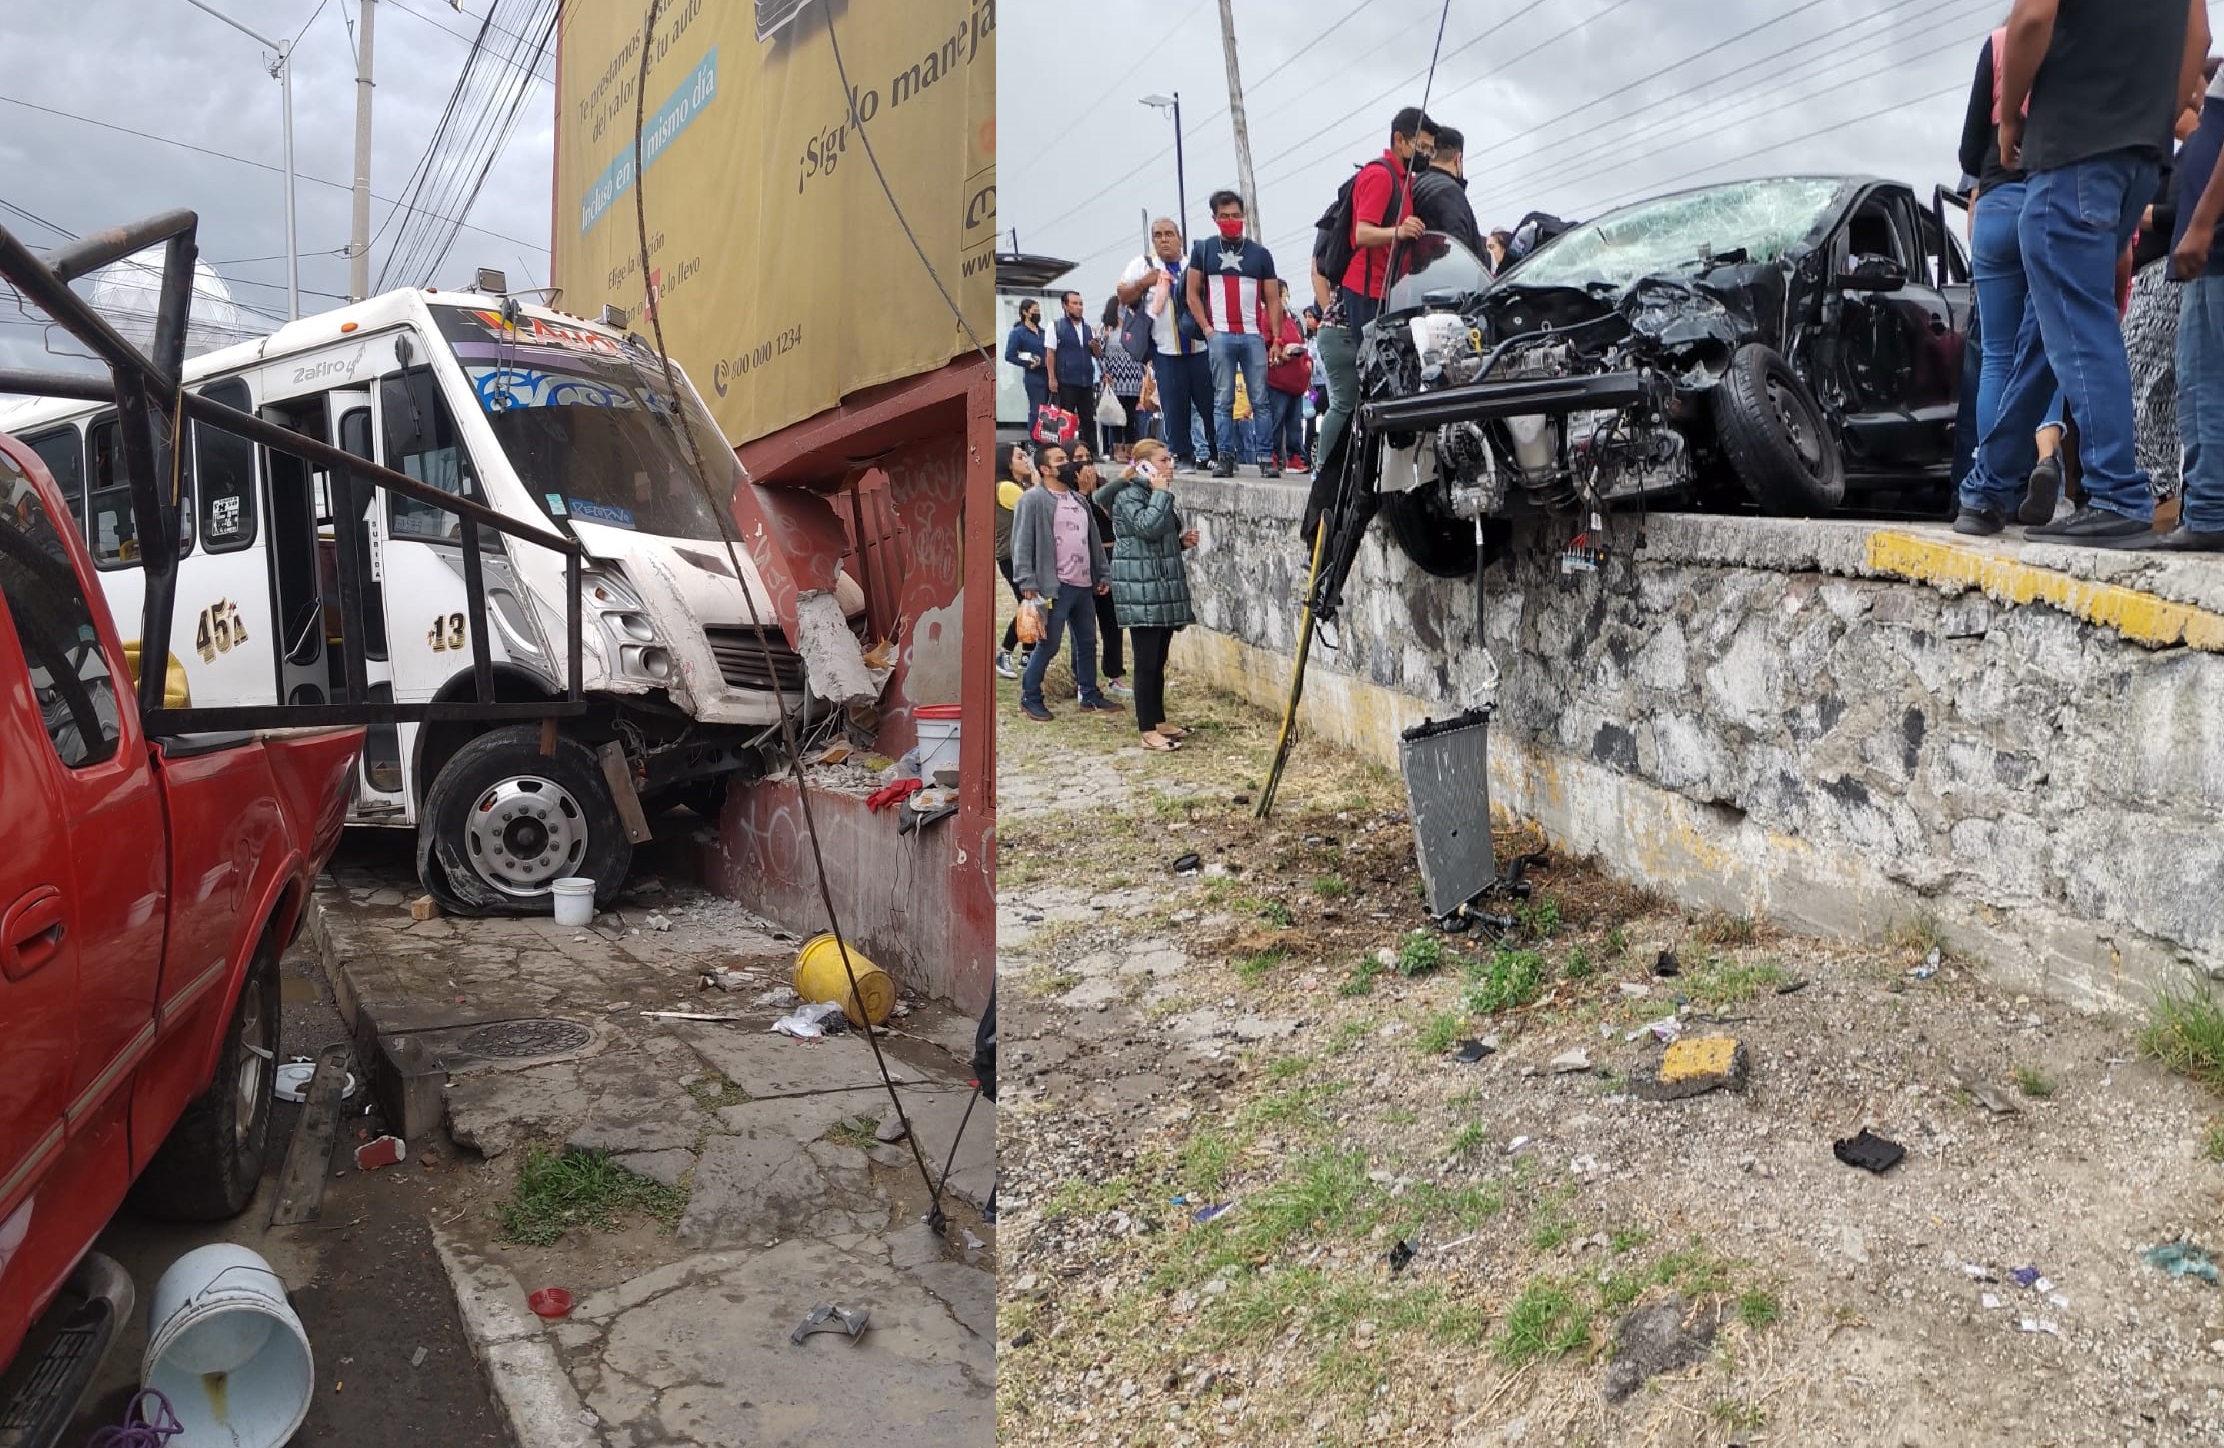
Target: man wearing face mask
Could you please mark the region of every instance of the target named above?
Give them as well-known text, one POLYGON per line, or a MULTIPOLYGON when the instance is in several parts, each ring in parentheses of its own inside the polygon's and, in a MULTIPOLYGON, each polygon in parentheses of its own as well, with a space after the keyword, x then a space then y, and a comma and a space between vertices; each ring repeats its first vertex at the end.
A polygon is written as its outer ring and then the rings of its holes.
MULTIPOLYGON (((1235 417, 1236 379, 1240 368, 1246 393, 1255 404, 1267 395, 1267 367, 1282 360, 1282 346, 1268 340, 1281 334, 1282 308, 1272 256, 1263 244, 1245 237, 1245 206, 1237 192, 1215 191, 1210 202, 1219 236, 1196 242, 1185 277, 1187 307, 1206 336, 1214 387, 1215 462, 1213 476, 1233 477, 1239 444, 1235 417)), ((1259 466, 1263 477, 1278 477, 1281 470, 1268 460, 1259 466)))
POLYGON ((1021 713, 1032 722, 1048 722, 1054 717, 1044 702, 1043 679, 1069 625, 1073 636, 1072 668, 1083 712, 1117 713, 1122 707, 1106 697, 1098 685, 1095 596, 1110 593, 1105 547, 1092 506, 1076 491, 1081 469, 1060 446, 1044 445, 1037 454, 1037 470, 1043 486, 1024 492, 1015 506, 1013 524, 1013 581, 1024 601, 1041 602, 1045 609, 1045 637, 1032 649, 1021 678, 1021 713))
POLYGON ((1429 231, 1449 235, 1480 259, 1485 253, 1483 239, 1466 192, 1463 155, 1464 137, 1460 131, 1446 125, 1437 129, 1427 165, 1416 170, 1413 182, 1413 209, 1429 231))

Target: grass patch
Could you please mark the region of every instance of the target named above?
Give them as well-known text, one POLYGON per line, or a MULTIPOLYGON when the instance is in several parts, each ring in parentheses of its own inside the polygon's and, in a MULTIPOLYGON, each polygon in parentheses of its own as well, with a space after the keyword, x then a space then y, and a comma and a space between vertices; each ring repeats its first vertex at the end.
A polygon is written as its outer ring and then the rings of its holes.
POLYGON ((1651 1238, 1651 1232, 1641 1227, 1617 1228, 1609 1237, 1609 1251, 1614 1255, 1624 1255, 1646 1244, 1651 1238))
POLYGON ((1533 1212, 1528 1240, 1530 1247, 1539 1252, 1554 1250, 1574 1236, 1576 1223, 1566 1210, 1570 1195, 1562 1191, 1539 1203, 1533 1212))
POLYGON ((1378 959, 1370 956, 1361 960, 1350 975, 1339 985, 1339 995, 1349 998, 1371 995, 1376 980, 1385 972, 1385 968, 1378 959))
POLYGON ((2039 1069, 2031 1066, 2017 1066, 2012 1074, 2018 1088, 2024 1096, 2035 1099, 2048 1099, 2056 1094, 2057 1084, 2039 1069))
POLYGON ((1758 926, 1750 916, 1733 915, 1720 911, 1712 911, 1700 919, 1694 928, 1693 935, 1704 944, 1731 947, 1750 945, 1758 940, 1758 926))
POLYGON ((1396 968, 1401 975, 1410 978, 1433 973, 1445 965, 1447 953, 1441 940, 1430 932, 1417 930, 1408 933, 1400 943, 1396 955, 1396 968))
POLYGON ((1207 1127, 1197 1132, 1184 1142, 1179 1153, 1180 1182, 1187 1192, 1204 1201, 1218 1201, 1230 1178, 1237 1155, 1237 1146, 1232 1137, 1207 1127))
POLYGON ((1258 984, 1277 967, 1286 962, 1293 952, 1287 947, 1278 945, 1239 959, 1235 964, 1236 973, 1247 984, 1258 984))
POLYGON ((1474 1014, 1496 1014, 1531 1003, 1540 995, 1548 979, 1549 969, 1543 955, 1536 951, 1500 949, 1493 954, 1467 992, 1465 1005, 1474 1014))
POLYGON ((532 1246, 552 1245, 574 1227, 611 1232, 623 1216, 638 1214, 651 1217, 668 1230, 675 1226, 687 1203, 687 1193, 618 1167, 604 1152, 559 1152, 529 1147, 511 1199, 500 1207, 500 1228, 503 1241, 532 1246))
POLYGON ((1467 1019, 1464 1013, 1456 1011, 1446 1011, 1432 1015, 1423 1025, 1418 1036, 1418 1047, 1423 1054, 1432 1056, 1444 1054, 1456 1043, 1467 1019))
POLYGON ((1625 960, 1629 953, 1629 941, 1626 928, 1618 924, 1609 928, 1605 937, 1605 947, 1609 956, 1616 961, 1625 960))
POLYGON ((1495 1344, 1500 1359, 1517 1366, 1539 1358, 1565 1356, 1589 1345, 1593 1316, 1567 1284, 1555 1280, 1537 1279, 1527 1285, 1507 1313, 1505 1324, 1495 1344))
POLYGON ((693 1099, 706 1110, 713 1111, 748 1102, 751 1098, 743 1088, 721 1075, 707 1079, 699 1079, 689 1085, 688 1090, 693 1099))
POLYGON ((1934 949, 1944 954, 1946 945, 1941 924, 1936 916, 1925 912, 1903 921, 1893 921, 1886 933, 1887 943, 1896 949, 1919 955, 1926 955, 1934 949))
POLYGON ((856 1120, 862 1124, 852 1124, 846 1121, 838 1123, 827 1131, 825 1139, 836 1144, 849 1146, 861 1151, 870 1151, 879 1144, 875 1133, 878 1122, 876 1117, 861 1117, 856 1120))
POLYGON ((1596 967, 1588 953, 1582 947, 1574 947, 1568 954, 1561 970, 1563 978, 1571 980, 1587 979, 1595 973, 1596 967))
POLYGON ((2172 994, 2161 996, 2152 1008, 2148 1025, 2139 1033, 2139 1050, 2167 1068, 2213 1089, 2224 1090, 2224 1006, 2206 996, 2172 994))
POLYGON ((1738 1295, 1736 1306, 1737 1317, 1748 1329, 1758 1332, 1772 1326, 1781 1320, 1783 1311, 1780 1301, 1774 1294, 1762 1289, 1752 1289, 1738 1295))
POLYGON ((1447 1155, 1455 1159, 1464 1158, 1488 1143, 1488 1132, 1480 1121, 1471 1121, 1462 1126, 1452 1139, 1447 1155))
POLYGON ((1315 878, 1311 883, 1312 892, 1320 898, 1332 901, 1346 899, 1353 893, 1351 885, 1339 876, 1324 875, 1315 878))
POLYGON ((2224 1164, 2224 1119, 2214 1119, 2209 1122, 2204 1131, 2202 1146, 2202 1154, 2204 1158, 2214 1163, 2224 1164))
POLYGON ((1045 1220, 1095 1215, 1110 1211, 1131 1198, 1136 1184, 1132 1178, 1125 1175, 1098 1182, 1077 1178, 1062 1182, 1045 1201, 1042 1211, 1045 1220))
POLYGON ((1666 1254, 1652 1261, 1602 1275, 1598 1287, 1599 1305, 1608 1312, 1618 1312, 1635 1303, 1645 1292, 1656 1287, 1676 1285, 1693 1294, 1724 1291, 1728 1281, 1728 1264, 1695 1244, 1666 1254))
POLYGON ((1514 914, 1523 928, 1534 940, 1549 940, 1559 931, 1563 923, 1562 913, 1556 898, 1547 895, 1520 905, 1514 914))
POLYGON ((1747 1002, 1764 993, 1772 993, 1788 982, 1790 977, 1781 965, 1773 960, 1751 963, 1709 955, 1695 968, 1686 973, 1686 986, 1692 1000, 1716 1008, 1747 1002))
POLYGON ((1280 928, 1288 928, 1293 924, 1294 916, 1289 906, 1284 902, 1276 900, 1262 902, 1256 912, 1259 917, 1280 928))

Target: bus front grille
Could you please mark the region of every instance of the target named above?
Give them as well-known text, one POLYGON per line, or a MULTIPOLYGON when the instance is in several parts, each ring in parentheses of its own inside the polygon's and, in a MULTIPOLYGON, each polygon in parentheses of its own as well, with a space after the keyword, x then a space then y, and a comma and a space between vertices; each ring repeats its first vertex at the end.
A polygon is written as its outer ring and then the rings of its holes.
POLYGON ((771 692, 776 678, 779 690, 800 695, 806 684, 806 667, 801 655, 788 646, 776 625, 767 628, 761 643, 755 628, 707 628, 705 632, 725 683, 730 687, 771 692))

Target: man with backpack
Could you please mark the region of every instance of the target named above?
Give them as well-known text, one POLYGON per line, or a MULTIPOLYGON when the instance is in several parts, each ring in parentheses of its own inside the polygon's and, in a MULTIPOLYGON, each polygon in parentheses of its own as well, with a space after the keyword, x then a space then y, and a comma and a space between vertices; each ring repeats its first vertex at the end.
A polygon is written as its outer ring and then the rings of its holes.
MULTIPOLYGON (((1187 307, 1206 337, 1213 381, 1216 460, 1212 471, 1215 477, 1233 477, 1239 450, 1235 409, 1238 370, 1242 373, 1246 395, 1255 408, 1266 398, 1268 365, 1282 358, 1281 331, 1282 310, 1272 257, 1263 243, 1245 237, 1245 205, 1237 192, 1216 191, 1209 201, 1219 235, 1195 243, 1185 277, 1187 307)), ((1261 461, 1260 470, 1263 477, 1279 477, 1280 469, 1271 461, 1261 461)))
POLYGON ((1412 167, 1428 165, 1436 126, 1418 107, 1407 107, 1394 115, 1388 148, 1349 179, 1319 223, 1313 261, 1317 294, 1323 294, 1323 324, 1316 344, 1326 373, 1329 407, 1321 429, 1316 465, 1330 456, 1350 422, 1358 401, 1357 356, 1361 332, 1379 311, 1390 277, 1394 244, 1421 236, 1426 227, 1413 210, 1412 167))
POLYGON ((1179 467, 1194 468, 1197 464, 1193 439, 1192 411, 1203 412, 1211 395, 1212 380, 1205 342, 1187 308, 1183 273, 1186 268, 1181 231, 1173 220, 1161 217, 1151 224, 1152 255, 1137 258, 1121 274, 1116 294, 1123 306, 1142 307, 1151 321, 1149 361, 1158 396, 1167 442, 1179 467))

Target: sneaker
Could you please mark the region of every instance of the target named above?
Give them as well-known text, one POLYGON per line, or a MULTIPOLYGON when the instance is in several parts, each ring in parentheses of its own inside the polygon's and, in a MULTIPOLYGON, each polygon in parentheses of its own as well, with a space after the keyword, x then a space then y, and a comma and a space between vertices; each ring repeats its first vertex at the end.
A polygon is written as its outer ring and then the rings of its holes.
POLYGON ((2157 539, 2150 522, 2130 517, 2092 506, 2082 506, 2065 518, 2027 530, 2027 537, 2079 546, 2119 549, 2142 549, 2155 546, 2157 539))
POLYGON ((1022 704, 1021 711, 1024 717, 1034 722, 1052 722, 1055 717, 1046 707, 1022 704))
POLYGON ((1000 651, 996 654, 994 667, 997 674, 1006 679, 1018 679, 1019 673, 1009 652, 1000 651))
POLYGON ((1120 704, 1100 695, 1095 700, 1083 699, 1078 706, 1082 712, 1097 713, 1123 713, 1125 708, 1120 704))
POLYGON ((1235 464, 1231 459, 1221 458, 1213 462, 1210 469, 1210 475, 1215 478, 1224 479, 1232 479, 1235 475, 1235 464))
POLYGON ((2160 550, 2186 552, 2224 552, 2224 530, 2204 531, 2193 530, 2181 522, 2177 527, 2159 537, 2153 546, 2160 550))
POLYGON ((1999 509, 1988 507, 1972 507, 1964 505, 1960 510, 1953 523, 1953 530, 1958 534, 1983 537, 1999 535, 2006 526, 2004 516, 1999 509))
POLYGON ((2041 460, 2029 475, 2026 495, 2018 509, 2018 521, 2028 527, 2047 525, 2053 518, 2063 483, 2063 465, 2057 454, 2041 460))
POLYGON ((1279 478, 1283 473, 1278 459, 1268 459, 1260 464, 1260 473, 1263 478, 1279 478))
POLYGON ((1134 696, 1132 687, 1126 683, 1124 679, 1111 679, 1106 681, 1104 688, 1105 692, 1115 698, 1126 700, 1132 700, 1134 696))

